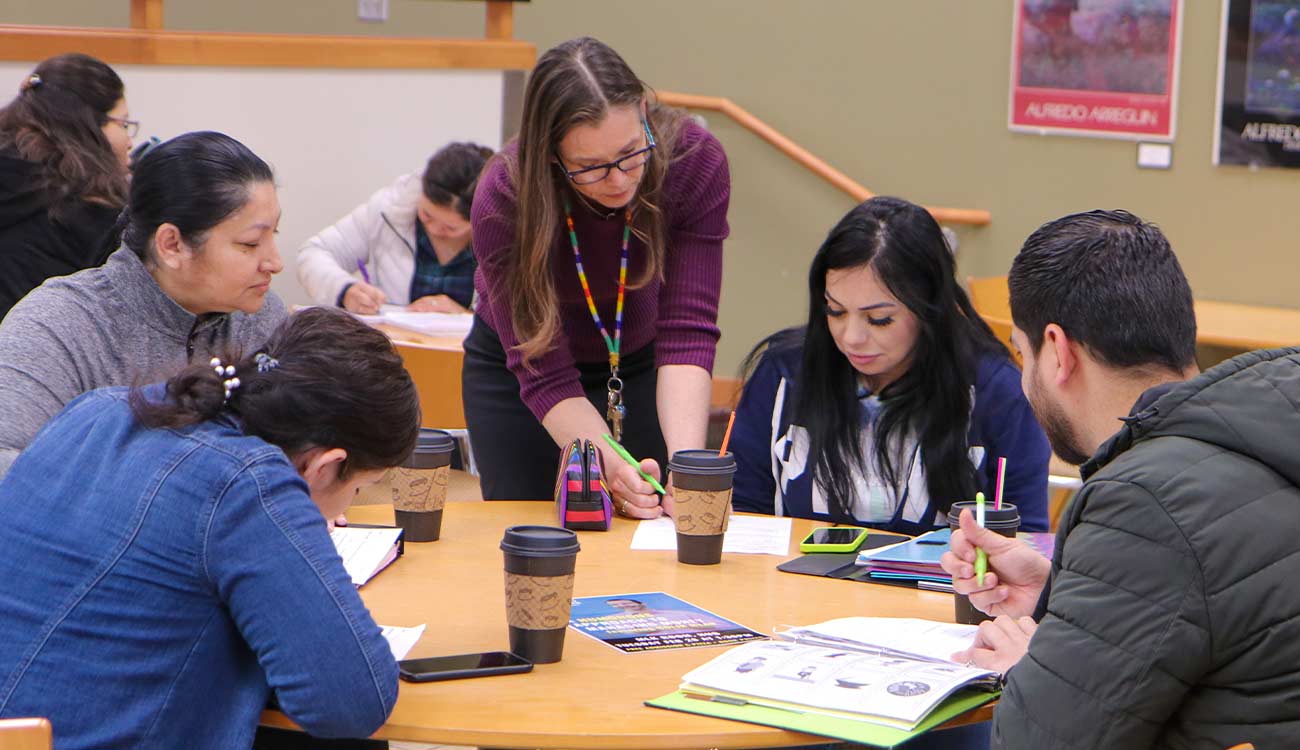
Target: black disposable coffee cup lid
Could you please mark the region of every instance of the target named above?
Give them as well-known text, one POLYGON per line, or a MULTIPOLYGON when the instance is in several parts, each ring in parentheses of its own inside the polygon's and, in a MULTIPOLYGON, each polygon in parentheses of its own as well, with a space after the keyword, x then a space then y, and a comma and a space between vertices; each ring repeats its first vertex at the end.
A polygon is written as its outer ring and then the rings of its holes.
POLYGON ((668 468, 673 472, 703 475, 722 475, 734 473, 737 467, 735 456, 730 452, 720 455, 717 451, 704 449, 689 449, 675 452, 669 460, 668 468))
MULTIPOLYGON (((1014 522, 1018 524, 1020 517, 1018 509, 1014 504, 1003 502, 1001 509, 995 509, 992 502, 985 502, 985 526, 992 526, 1014 522)), ((955 525, 955 521, 959 516, 961 510, 968 509, 975 515, 977 504, 973 501, 960 501, 953 504, 949 512, 950 525, 955 525)))
POLYGON ((500 547, 505 552, 525 557, 561 557, 579 552, 580 548, 577 534, 571 530, 555 527, 535 525, 521 525, 509 527, 505 530, 500 547))
POLYGON ((445 431, 428 428, 420 428, 419 434, 414 452, 421 453, 435 453, 448 452, 454 449, 455 442, 451 435, 445 431))

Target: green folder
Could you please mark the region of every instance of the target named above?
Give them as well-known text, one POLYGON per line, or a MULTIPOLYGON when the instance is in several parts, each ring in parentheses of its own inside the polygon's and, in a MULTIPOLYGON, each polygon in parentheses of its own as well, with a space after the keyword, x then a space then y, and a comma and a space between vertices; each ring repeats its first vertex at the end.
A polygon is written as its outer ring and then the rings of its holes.
POLYGON ((688 697, 681 690, 644 702, 649 706, 763 725, 855 742, 876 747, 891 748, 922 734, 958 716, 996 699, 999 692, 965 691, 952 696, 937 707, 913 730, 905 730, 862 721, 820 714, 812 711, 805 713, 750 704, 738 705, 688 697))

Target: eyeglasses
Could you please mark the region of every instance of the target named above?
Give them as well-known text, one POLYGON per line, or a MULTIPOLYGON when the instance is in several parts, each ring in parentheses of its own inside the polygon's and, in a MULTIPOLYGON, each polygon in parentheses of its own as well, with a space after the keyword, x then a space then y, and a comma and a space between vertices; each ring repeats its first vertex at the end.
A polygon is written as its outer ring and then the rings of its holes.
POLYGON ((575 184, 584 185, 592 184, 602 181, 608 177, 612 169, 617 169, 624 173, 630 173, 642 167, 649 161, 656 146, 656 142, 643 119, 642 124, 647 140, 646 146, 614 161, 571 171, 566 168, 556 153, 556 162, 567 178, 575 184))
POLYGON ((129 137, 133 139, 138 136, 140 125, 139 121, 132 120, 111 116, 106 118, 121 125, 129 137))

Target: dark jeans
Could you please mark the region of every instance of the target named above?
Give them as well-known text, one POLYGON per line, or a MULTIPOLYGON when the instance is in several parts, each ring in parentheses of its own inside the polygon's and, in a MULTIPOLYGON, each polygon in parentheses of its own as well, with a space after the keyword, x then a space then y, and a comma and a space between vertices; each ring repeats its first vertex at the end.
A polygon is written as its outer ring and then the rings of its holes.
MULTIPOLYGON (((506 355, 497 334, 477 315, 464 345, 465 353, 462 375, 462 396, 466 421, 484 500, 548 500, 553 498, 560 452, 552 438, 522 402, 519 381, 506 367, 506 355)), ((622 444, 637 458, 654 458, 663 471, 666 467, 666 448, 657 417, 656 390, 657 374, 653 344, 623 356, 619 373, 624 382, 624 402, 627 408, 622 444)), ((577 367, 584 393, 603 417, 606 409, 606 385, 609 375, 608 363, 592 364, 579 363, 577 367)))
MULTIPOLYGON (((940 731, 932 731, 897 746, 894 750, 989 750, 990 742, 991 722, 982 722, 940 731)), ((814 747, 807 750, 866 750, 867 746, 850 743, 814 747)))
POLYGON ((387 750, 389 746, 388 741, 365 739, 320 739, 300 732, 268 727, 259 726, 254 739, 253 750, 387 750))

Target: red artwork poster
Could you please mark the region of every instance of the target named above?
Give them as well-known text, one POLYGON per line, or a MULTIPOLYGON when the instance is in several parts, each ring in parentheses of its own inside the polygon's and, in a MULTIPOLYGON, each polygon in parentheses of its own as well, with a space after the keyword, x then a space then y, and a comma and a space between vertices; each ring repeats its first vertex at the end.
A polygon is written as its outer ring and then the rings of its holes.
POLYGON ((1183 0, 1015 0, 1009 117, 1010 128, 1019 131, 1147 140, 1173 140, 1179 48, 1183 0))

